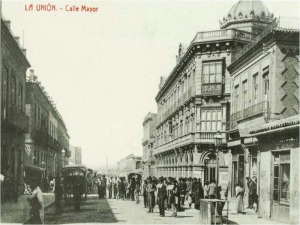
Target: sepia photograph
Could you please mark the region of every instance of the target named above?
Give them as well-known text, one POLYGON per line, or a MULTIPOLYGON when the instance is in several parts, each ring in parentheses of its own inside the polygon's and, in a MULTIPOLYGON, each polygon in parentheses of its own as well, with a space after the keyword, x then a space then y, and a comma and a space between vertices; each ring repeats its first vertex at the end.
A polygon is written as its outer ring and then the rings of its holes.
POLYGON ((231 224, 300 224, 300 160, 299 131, 300 125, 299 108, 299 60, 300 2, 296 0, 45 0, 0 0, 1 23, 0 84, 0 152, 1 157, 0 182, 1 200, 0 223, 7 224, 231 224))

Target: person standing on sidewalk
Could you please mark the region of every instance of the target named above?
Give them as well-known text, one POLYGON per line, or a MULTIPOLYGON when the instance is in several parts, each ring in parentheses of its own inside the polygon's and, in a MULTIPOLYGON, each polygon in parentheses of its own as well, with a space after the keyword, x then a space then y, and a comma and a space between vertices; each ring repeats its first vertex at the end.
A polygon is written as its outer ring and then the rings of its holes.
POLYGON ((28 222, 28 224, 43 224, 44 220, 44 206, 42 192, 39 186, 40 184, 41 178, 39 177, 35 177, 32 181, 32 187, 33 191, 30 197, 28 197, 28 201, 30 202, 31 207, 30 214, 30 218, 28 222))
POLYGON ((172 181, 173 187, 171 195, 171 201, 170 199, 173 214, 172 215, 172 216, 177 217, 178 205, 179 199, 179 195, 180 197, 179 192, 177 182, 175 178, 173 178, 172 181))
POLYGON ((144 206, 144 208, 147 208, 147 180, 144 180, 143 187, 142 185, 143 192, 144 206))
POLYGON ((213 179, 209 185, 209 197, 210 199, 214 199, 217 198, 217 190, 216 181, 214 180, 213 179))
POLYGON ((63 210, 61 204, 62 197, 63 195, 63 189, 61 183, 61 179, 59 175, 55 178, 56 181, 54 186, 55 200, 55 206, 56 214, 62 214, 63 210))
POLYGON ((147 181, 148 181, 147 190, 148 196, 147 194, 148 200, 148 205, 149 211, 147 212, 152 213, 153 213, 153 211, 155 203, 154 204, 155 199, 155 195, 154 193, 156 189, 156 187, 154 183, 154 182, 150 176, 147 181))
POLYGON ((165 216, 165 205, 164 205, 166 197, 167 197, 167 192, 166 188, 167 188, 165 184, 164 183, 164 179, 165 178, 161 177, 159 179, 159 184, 157 185, 158 189, 158 200, 160 216, 163 217, 165 216))
POLYGON ((243 202, 244 190, 238 182, 236 185, 236 190, 235 188, 236 194, 236 209, 237 213, 241 213, 244 212, 244 204, 243 202))
POLYGON ((139 201, 140 187, 140 183, 138 178, 136 178, 135 186, 135 190, 134 191, 136 204, 139 204, 140 200, 139 201))
POLYGON ((207 199, 209 198, 209 182, 207 181, 205 181, 204 186, 203 190, 204 188, 204 198, 207 199))

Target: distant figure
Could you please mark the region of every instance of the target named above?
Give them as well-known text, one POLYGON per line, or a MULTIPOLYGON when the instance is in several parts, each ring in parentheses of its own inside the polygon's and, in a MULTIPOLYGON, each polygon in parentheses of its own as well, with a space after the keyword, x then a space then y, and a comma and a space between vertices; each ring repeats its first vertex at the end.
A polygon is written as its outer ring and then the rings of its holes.
POLYGON ((32 185, 33 191, 30 197, 28 197, 28 201, 29 201, 31 206, 29 224, 43 224, 44 219, 43 210, 44 205, 43 200, 42 192, 39 186, 40 182, 40 178, 39 177, 35 177, 32 181, 32 185))
POLYGON ((145 209, 147 206, 147 180, 144 180, 143 187, 142 186, 143 192, 144 206, 145 209))
POLYGON ((244 212, 243 195, 244 197, 244 190, 237 182, 236 186, 236 190, 235 188, 236 194, 236 209, 237 213, 241 213, 244 212))
POLYGON ((138 179, 139 178, 136 178, 135 187, 134 193, 135 197, 135 200, 138 205, 140 201, 139 199, 140 187, 140 183, 138 179))

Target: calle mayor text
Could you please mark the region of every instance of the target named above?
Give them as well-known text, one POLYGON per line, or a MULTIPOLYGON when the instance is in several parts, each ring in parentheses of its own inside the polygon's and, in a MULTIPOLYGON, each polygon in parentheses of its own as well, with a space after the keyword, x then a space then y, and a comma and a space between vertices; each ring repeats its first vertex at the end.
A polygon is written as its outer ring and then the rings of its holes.
POLYGON ((50 3, 46 4, 35 4, 37 5, 31 4, 25 4, 25 11, 43 11, 48 12, 62 10, 68 12, 98 12, 98 7, 83 5, 66 5, 63 7, 59 7, 55 4, 51 4, 50 3))

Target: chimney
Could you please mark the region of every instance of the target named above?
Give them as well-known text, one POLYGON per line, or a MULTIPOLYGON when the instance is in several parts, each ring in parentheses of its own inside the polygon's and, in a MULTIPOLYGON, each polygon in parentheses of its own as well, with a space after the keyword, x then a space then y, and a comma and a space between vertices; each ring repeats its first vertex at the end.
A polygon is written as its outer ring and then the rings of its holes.
POLYGON ((22 48, 24 49, 22 49, 24 55, 26 56, 27 49, 22 48))
POLYGON ((7 20, 5 21, 4 21, 7 27, 10 29, 10 27, 11 21, 7 20))

